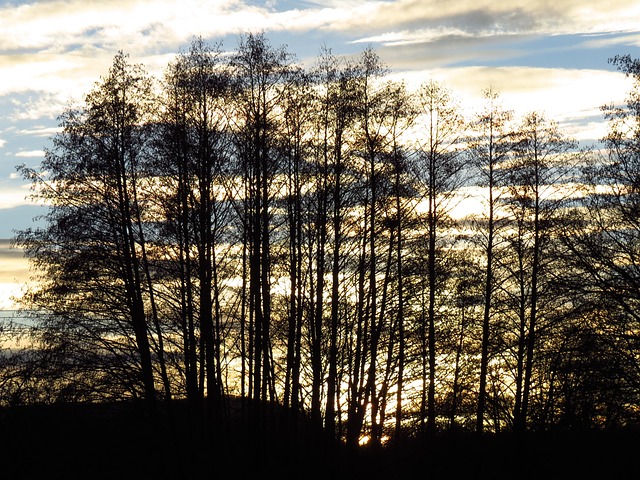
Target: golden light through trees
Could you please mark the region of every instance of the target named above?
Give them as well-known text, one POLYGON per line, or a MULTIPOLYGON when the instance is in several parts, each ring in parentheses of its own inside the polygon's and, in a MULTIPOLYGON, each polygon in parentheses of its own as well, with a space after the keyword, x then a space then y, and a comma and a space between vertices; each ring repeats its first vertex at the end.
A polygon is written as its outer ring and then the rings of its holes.
MULTIPOLYGON (((34 314, 34 351, 56 357, 55 372, 41 369, 25 402, 143 398, 150 416, 184 398, 193 417, 221 424, 232 414, 232 398, 240 397, 243 417, 256 426, 268 421, 275 404, 285 406, 294 423, 303 417, 332 440, 353 446, 445 431, 518 431, 552 428, 572 422, 591 427, 631 421, 640 393, 627 387, 637 378, 635 339, 627 345, 609 336, 608 327, 636 332, 637 226, 634 222, 637 131, 618 133, 623 120, 636 126, 638 115, 632 108, 610 112, 609 160, 623 169, 623 175, 566 136, 555 121, 538 112, 504 111, 496 92, 487 90, 485 108, 467 119, 452 90, 440 82, 426 81, 415 91, 387 77, 386 67, 371 47, 352 59, 338 58, 325 48, 311 69, 301 67, 285 47, 273 47, 264 35, 246 34, 228 55, 198 38, 168 65, 164 78, 152 79, 122 52, 80 106, 64 111, 60 128, 39 169, 21 167, 21 173, 35 185, 34 197, 50 205, 42 228, 20 231, 16 238, 40 276, 21 301, 34 314), (604 392, 608 370, 584 349, 595 343, 620 364, 615 415, 604 392), (625 187, 599 196, 596 187, 605 180, 625 187), (591 395, 575 410, 575 384, 591 395), (591 289, 570 277, 590 278, 591 289), (594 186, 590 192, 573 190, 582 184, 594 186)), ((637 65, 628 59, 621 65, 637 80, 637 65)), ((17 385, 9 381, 1 386, 9 392, 17 385)))

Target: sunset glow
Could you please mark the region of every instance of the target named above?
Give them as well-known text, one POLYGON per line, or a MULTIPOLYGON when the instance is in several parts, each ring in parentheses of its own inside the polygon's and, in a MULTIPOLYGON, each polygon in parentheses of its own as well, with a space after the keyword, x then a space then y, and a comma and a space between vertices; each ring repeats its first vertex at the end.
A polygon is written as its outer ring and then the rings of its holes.
POLYGON ((640 5, 637 0, 307 0, 107 0, 5 0, 0 6, 0 449, 10 460, 0 470, 10 478, 66 477, 94 472, 101 478, 194 478, 296 474, 332 478, 404 478, 424 471, 433 477, 490 475, 503 471, 572 479, 622 465, 608 473, 624 479, 640 435, 640 121, 640 5))

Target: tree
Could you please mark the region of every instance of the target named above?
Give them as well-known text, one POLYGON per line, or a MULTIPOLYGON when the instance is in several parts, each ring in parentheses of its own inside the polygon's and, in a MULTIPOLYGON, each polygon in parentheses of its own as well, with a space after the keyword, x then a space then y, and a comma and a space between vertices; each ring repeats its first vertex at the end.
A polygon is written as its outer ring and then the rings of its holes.
POLYGON ((543 288, 552 271, 548 260, 554 257, 549 253, 554 243, 555 218, 565 205, 565 200, 570 197, 573 191, 569 182, 573 180, 573 168, 576 161, 575 142, 562 136, 556 123, 548 121, 541 114, 534 112, 525 117, 514 136, 513 155, 507 167, 508 208, 512 217, 512 232, 507 239, 513 254, 510 266, 505 265, 510 272, 512 297, 516 311, 517 325, 515 335, 517 348, 514 354, 516 366, 515 381, 514 430, 521 431, 525 430, 530 401, 536 348, 539 341, 542 291, 552 295, 552 291, 543 288))
POLYGON ((426 306, 426 314, 420 323, 420 337, 422 344, 422 358, 428 363, 423 364, 423 385, 421 407, 421 416, 422 428, 434 435, 436 427, 436 358, 438 354, 436 340, 437 308, 438 293, 442 286, 440 270, 452 238, 446 230, 451 224, 450 210, 458 202, 457 191, 466 182, 466 177, 463 142, 465 135, 465 123, 458 107, 447 88, 438 82, 430 81, 422 85, 419 94, 419 108, 420 116, 417 120, 420 130, 414 169, 424 204, 426 247, 426 271, 428 298, 426 306))
MULTIPOLYGON (((354 86, 357 95, 355 125, 355 142, 359 156, 355 169, 361 177, 359 187, 362 212, 361 230, 358 236, 357 292, 353 362, 350 366, 350 397, 348 411, 347 443, 354 447, 359 440, 366 412, 375 396, 378 346, 378 317, 377 274, 378 270, 377 241, 377 225, 376 208, 378 204, 378 185, 380 178, 380 155, 386 145, 380 133, 383 126, 384 116, 380 114, 384 97, 378 83, 384 71, 384 67, 379 58, 372 49, 365 49, 360 56, 357 64, 354 86)), ((372 418, 376 417, 377 412, 372 412, 372 418)))
POLYGON ((220 246, 223 242, 222 232, 229 221, 230 203, 224 188, 227 162, 229 137, 226 130, 226 117, 224 109, 229 80, 220 58, 220 52, 207 46, 200 38, 192 43, 189 52, 178 57, 168 70, 165 83, 166 96, 162 132, 157 140, 158 160, 155 170, 164 183, 156 194, 162 200, 166 231, 173 242, 164 241, 172 249, 177 249, 177 259, 174 253, 166 254, 178 262, 176 267, 180 296, 178 301, 184 348, 184 369, 186 377, 187 396, 192 407, 196 407, 205 393, 204 384, 206 379, 206 394, 209 415, 220 414, 223 387, 221 349, 224 344, 221 326, 222 316, 220 246), (205 375, 199 379, 198 365, 200 361, 205 375))
POLYGON ((230 60, 233 105, 230 117, 233 123, 232 128, 240 176, 245 183, 243 213, 246 231, 245 241, 248 249, 249 371, 249 397, 259 402, 276 399, 275 380, 271 340, 272 306, 271 279, 272 270, 271 239, 274 194, 275 196, 274 180, 280 171, 279 135, 280 115, 279 105, 290 81, 292 58, 285 48, 273 49, 263 35, 248 34, 242 37, 237 51, 230 60))
POLYGON ((506 160, 510 152, 511 137, 509 129, 509 123, 511 119, 511 113, 502 109, 498 102, 498 94, 490 89, 483 92, 486 103, 485 110, 479 114, 474 125, 475 134, 470 146, 472 158, 478 170, 481 181, 481 186, 485 188, 487 193, 486 204, 486 217, 481 220, 482 225, 480 241, 485 260, 484 279, 485 277, 479 386, 477 412, 476 429, 478 433, 483 433, 486 398, 486 388, 489 360, 489 350, 491 327, 492 301, 495 288, 494 269, 494 252, 499 211, 502 195, 501 166, 506 160))
POLYGON ((591 392, 588 419, 593 422, 597 417, 611 419, 612 412, 621 409, 621 404, 637 405, 639 401, 636 387, 640 374, 636 360, 640 342, 636 333, 639 322, 640 274, 637 263, 640 256, 640 154, 640 61, 627 56, 618 56, 610 59, 633 83, 624 106, 605 105, 603 110, 610 129, 603 140, 606 150, 604 155, 594 157, 583 165, 581 179, 584 186, 581 201, 567 223, 561 239, 567 250, 565 258, 579 282, 571 282, 574 294, 579 296, 581 309, 586 312, 581 323, 590 328, 579 330, 583 344, 601 344, 597 354, 582 360, 585 369, 589 369, 588 379, 578 371, 564 373, 591 385, 599 378, 607 378, 597 390, 615 392, 610 398, 599 398, 591 392), (618 365, 616 374, 610 371, 611 365, 618 365))
POLYGON ((158 91, 142 69, 121 53, 79 107, 67 109, 60 118, 61 127, 39 170, 21 167, 22 174, 32 181, 34 198, 49 205, 43 228, 20 231, 16 239, 40 274, 22 302, 37 312, 31 332, 34 347, 1 359, 0 388, 15 402, 67 401, 142 398, 147 412, 154 414, 163 398, 170 414, 177 398, 187 398, 189 434, 217 427, 215 438, 229 440, 235 393, 240 394, 238 420, 258 432, 256 445, 262 454, 264 428, 287 426, 286 435, 323 430, 330 443, 381 445, 387 435, 436 434, 438 428, 500 431, 505 424, 517 431, 586 425, 618 425, 635 417, 640 371, 637 365, 640 277, 636 267, 640 251, 639 205, 640 66, 627 56, 612 61, 635 82, 626 107, 606 107, 608 155, 585 157, 555 123, 535 111, 514 128, 493 91, 485 91, 486 105, 470 128, 451 92, 438 82, 427 82, 411 95, 402 83, 391 81, 377 53, 369 48, 350 61, 323 50, 313 71, 298 65, 284 47, 274 49, 263 35, 242 35, 237 50, 227 55, 197 39, 170 63, 158 91), (486 207, 477 217, 456 218, 458 201, 474 189, 486 207), (583 160, 580 178, 572 168, 583 160))
MULTIPOLYGON (((30 309, 43 312, 44 342, 59 342, 82 356, 70 368, 88 368, 108 377, 135 395, 140 391, 150 412, 156 407, 155 366, 152 353, 152 332, 155 327, 158 340, 162 339, 154 305, 154 286, 149 276, 142 187, 145 181, 142 164, 147 153, 152 97, 150 82, 141 67, 130 64, 123 53, 118 53, 106 77, 86 96, 83 108, 67 110, 61 117, 62 132, 54 137, 52 150, 48 150, 39 171, 21 167, 22 174, 32 181, 35 198, 49 205, 45 228, 20 232, 16 240, 41 273, 38 285, 24 299, 30 309), (129 377, 131 370, 136 371, 136 378, 129 377)), ((156 351, 165 377, 161 349, 156 351)))
POLYGON ((349 404, 348 409, 347 444, 354 445, 358 442, 367 416, 371 421, 370 440, 373 444, 379 444, 381 440, 393 358, 393 325, 388 316, 393 294, 391 290, 394 268, 394 253, 396 249, 398 216, 404 214, 407 190, 396 185, 396 198, 393 202, 394 183, 409 179, 400 142, 403 134, 412 120, 410 104, 404 85, 384 80, 385 67, 372 49, 365 49, 353 67, 354 109, 354 151, 351 179, 358 193, 358 204, 352 206, 355 232, 350 235, 357 255, 354 266, 355 270, 356 296, 351 337, 347 339, 350 355, 349 404))
MULTIPOLYGON (((323 49, 319 56, 314 74, 318 94, 317 98, 318 112, 316 119, 318 123, 317 133, 318 157, 317 183, 324 193, 326 211, 323 220, 327 222, 326 255, 330 264, 327 268, 330 272, 329 316, 325 413, 325 429, 330 438, 340 438, 342 427, 340 420, 340 406, 343 380, 343 363, 345 355, 344 350, 349 343, 346 313, 348 307, 350 267, 354 249, 350 237, 351 224, 349 217, 357 201, 355 192, 354 165, 357 157, 353 133, 357 119, 358 79, 358 69, 355 63, 343 62, 329 50, 323 49)), ((324 216, 319 212, 318 217, 324 216)))
POLYGON ((282 95, 283 123, 281 143, 285 176, 284 194, 281 202, 286 212, 286 247, 288 258, 289 294, 287 310, 286 363, 283 398, 284 407, 290 407, 295 422, 302 409, 302 355, 304 320, 308 320, 313 351, 312 358, 313 370, 311 413, 317 425, 321 422, 320 401, 321 376, 319 348, 322 329, 321 312, 322 302, 318 300, 318 306, 313 307, 313 299, 305 300, 313 293, 312 264, 313 248, 318 249, 317 260, 317 277, 323 277, 323 234, 316 235, 312 232, 326 227, 321 220, 326 209, 321 182, 323 177, 322 166, 316 163, 315 168, 312 164, 313 139, 308 133, 316 128, 314 110, 316 97, 310 76, 301 70, 291 69, 291 82, 282 95), (309 184, 314 186, 307 191, 309 184))
POLYGON ((372 405, 371 441, 375 444, 380 444, 387 419, 386 410, 392 386, 395 381, 396 394, 395 431, 400 434, 402 415, 406 336, 405 329, 404 259, 406 239, 415 223, 414 207, 417 195, 417 190, 409 168, 409 157, 402 145, 405 135, 410 129, 415 118, 415 108, 403 84, 389 82, 384 85, 382 113, 377 114, 384 124, 378 134, 383 140, 383 150, 379 162, 379 199, 376 214, 381 224, 376 235, 379 240, 381 288, 379 306, 379 317, 376 335, 380 346, 379 374, 376 381, 380 386, 372 405), (383 353, 386 348, 386 359, 383 353))

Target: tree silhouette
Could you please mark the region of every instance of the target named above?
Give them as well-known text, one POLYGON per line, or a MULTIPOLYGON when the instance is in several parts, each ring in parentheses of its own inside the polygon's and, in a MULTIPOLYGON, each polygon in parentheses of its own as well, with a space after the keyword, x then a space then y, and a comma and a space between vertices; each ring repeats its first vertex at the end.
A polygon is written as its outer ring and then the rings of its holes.
MULTIPOLYGON (((27 299, 31 307, 45 313, 45 322, 56 335, 45 340, 48 344, 73 345, 84 354, 74 368, 98 368, 97 375, 121 377, 122 387, 143 395, 150 411, 155 410, 156 392, 151 337, 154 327, 159 343, 162 337, 153 308, 154 286, 148 281, 142 186, 145 180, 142 167, 149 137, 146 121, 150 114, 153 100, 149 81, 140 67, 129 64, 125 55, 121 53, 116 56, 108 75, 86 96, 84 109, 66 111, 61 118, 62 133, 54 138, 53 148, 48 151, 39 172, 22 167, 21 172, 34 183, 34 196, 50 206, 44 229, 22 231, 15 240, 43 270, 40 282, 27 299)), ((158 350, 159 358, 162 364, 162 351, 158 350)))
POLYGON ((581 179, 583 194, 580 206, 569 219, 562 241, 567 249, 564 257, 578 281, 567 282, 579 295, 583 318, 588 319, 580 324, 586 328, 577 329, 573 341, 592 346, 598 355, 582 357, 579 362, 590 374, 579 371, 578 361, 572 364, 571 375, 591 391, 581 398, 588 399, 578 408, 575 400, 577 388, 567 394, 566 416, 575 408, 585 412, 582 423, 592 423, 599 417, 614 423, 622 402, 636 403, 636 390, 626 388, 637 383, 638 371, 634 358, 638 348, 638 339, 634 333, 638 321, 637 310, 639 279, 637 267, 639 241, 638 216, 638 191, 640 168, 638 152, 638 129, 640 114, 639 91, 640 69, 637 61, 627 56, 618 56, 611 60, 620 70, 634 81, 625 106, 606 105, 603 109, 610 128, 604 140, 607 154, 595 157, 583 165, 581 179), (594 384, 598 385, 598 395, 593 392, 594 384), (616 364, 615 373, 609 369, 616 364))
MULTIPOLYGON (((244 444, 260 469, 277 463, 290 448, 294 457, 316 459, 345 444, 351 454, 366 442, 370 473, 389 439, 399 460, 409 440, 426 439, 434 466, 458 433, 544 432, 629 425, 638 420, 638 245, 639 62, 625 56, 612 61, 635 82, 626 106, 604 108, 610 131, 604 140, 606 156, 579 150, 554 121, 535 111, 518 119, 503 109, 494 90, 485 91, 486 106, 469 123, 451 91, 443 83, 428 81, 415 90, 391 79, 379 55, 370 47, 348 60, 323 49, 311 69, 301 66, 285 47, 272 47, 265 35, 246 34, 231 53, 197 39, 171 62, 158 84, 122 53, 77 108, 67 108, 40 169, 19 168, 33 186, 33 198, 49 205, 43 228, 20 231, 14 240, 35 266, 38 280, 21 300, 34 314, 29 345, 17 355, 0 355, 0 403, 127 400, 120 405, 141 405, 165 445, 149 442, 149 454, 178 451, 185 464, 213 471, 205 453, 217 451, 219 462, 243 460, 235 447, 244 444), (459 215, 459 200, 475 191, 481 213, 459 215), (300 439, 313 438, 307 458, 300 439)), ((513 455, 528 437, 517 435, 513 444, 500 446, 513 455)), ((499 441, 497 435, 474 437, 474 441, 499 441)))
POLYGON ((571 154, 576 143, 561 136, 557 124, 545 120, 543 116, 535 112, 525 116, 522 124, 514 136, 513 156, 509 162, 507 176, 509 197, 508 202, 514 224, 513 233, 508 235, 508 240, 514 255, 512 262, 508 269, 513 276, 511 293, 517 309, 516 341, 518 346, 515 354, 516 370, 515 382, 514 429, 524 430, 528 413, 534 365, 534 358, 540 330, 541 293, 544 279, 550 270, 544 259, 551 247, 554 227, 554 215, 564 206, 563 201, 569 193, 562 191, 563 182, 572 180, 571 170, 575 161, 571 154))
POLYGON ((426 316, 422 321, 420 337, 423 347, 423 361, 428 361, 428 365, 423 366, 423 392, 421 417, 427 432, 435 435, 436 423, 436 359, 438 354, 436 340, 437 306, 438 296, 444 284, 442 280, 444 277, 440 272, 450 246, 451 237, 444 232, 451 224, 450 211, 457 202, 456 192, 465 182, 465 160, 463 155, 464 119, 449 90, 442 84, 432 81, 422 85, 419 94, 419 107, 423 123, 417 120, 420 127, 415 170, 426 207, 426 271, 428 296, 426 316))
POLYGON ((491 329, 490 321, 492 316, 493 294, 496 288, 496 283, 494 271, 497 230, 500 222, 500 206, 502 195, 502 166, 510 154, 512 140, 509 128, 512 113, 501 108, 498 93, 490 89, 484 92, 486 103, 485 109, 478 116, 474 125, 475 135, 470 146, 472 158, 479 169, 482 185, 487 191, 486 219, 482 219, 480 227, 480 241, 486 263, 484 275, 485 279, 480 370, 476 429, 479 433, 483 432, 486 403, 486 386, 490 356, 489 350, 491 329))

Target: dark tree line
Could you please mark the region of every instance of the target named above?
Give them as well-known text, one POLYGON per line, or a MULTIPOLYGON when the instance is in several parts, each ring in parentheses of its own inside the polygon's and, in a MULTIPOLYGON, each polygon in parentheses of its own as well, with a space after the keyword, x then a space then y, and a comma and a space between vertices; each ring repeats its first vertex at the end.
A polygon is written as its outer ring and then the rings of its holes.
POLYGON ((21 302, 34 315, 30 349, 4 357, 0 389, 5 403, 140 399, 151 414, 185 398, 191 417, 219 421, 237 414, 258 425, 268 422, 274 405, 283 404, 294 422, 304 416, 329 438, 356 445, 365 437, 374 444, 405 436, 455 430, 499 432, 621 426, 634 423, 640 402, 639 339, 640 260, 639 61, 619 56, 612 61, 635 82, 626 107, 604 107, 610 127, 601 152, 579 150, 553 120, 536 111, 519 118, 502 107, 498 93, 487 90, 485 108, 473 118, 465 118, 451 91, 437 82, 425 82, 416 92, 386 78, 386 68, 371 48, 347 61, 324 48, 313 67, 304 70, 284 47, 274 48, 263 35, 247 35, 230 54, 199 39, 168 65, 162 79, 153 79, 121 52, 79 107, 70 108, 60 116, 60 130, 39 169, 19 168, 34 185, 34 197, 50 206, 42 228, 20 231, 15 239, 35 267, 37 279, 21 302), (478 209, 461 214, 458 207, 472 193, 478 209))

